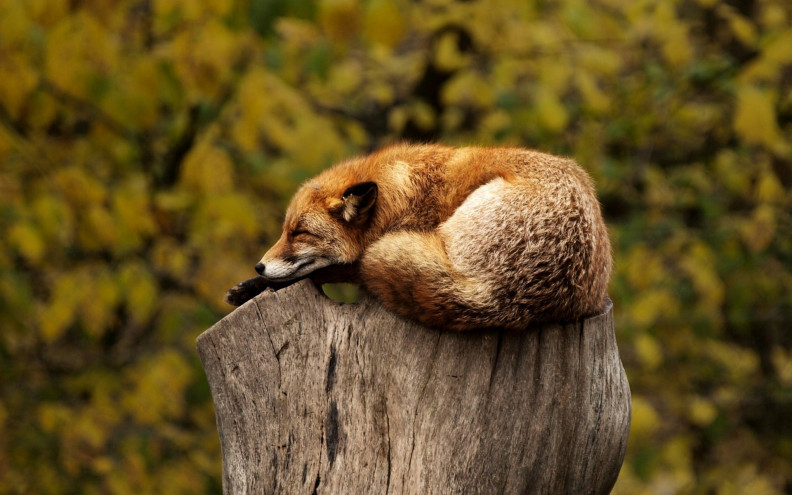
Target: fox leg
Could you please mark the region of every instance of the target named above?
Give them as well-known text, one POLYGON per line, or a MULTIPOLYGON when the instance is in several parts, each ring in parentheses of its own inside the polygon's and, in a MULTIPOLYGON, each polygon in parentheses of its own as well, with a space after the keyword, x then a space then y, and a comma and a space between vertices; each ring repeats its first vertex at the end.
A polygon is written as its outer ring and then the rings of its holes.
MULTIPOLYGON (((302 279, 301 277, 290 281, 280 282, 273 282, 261 276, 258 276, 239 283, 227 291, 225 298, 226 302, 234 306, 240 306, 267 289, 274 290, 279 290, 293 284, 302 279)), ((347 264, 343 265, 332 265, 320 269, 303 278, 309 278, 318 286, 327 283, 352 282, 357 282, 359 275, 359 268, 357 264, 347 264)))
POLYGON ((239 283, 227 291, 225 298, 226 302, 234 306, 240 306, 267 289, 278 290, 294 283, 294 281, 284 282, 279 283, 270 281, 261 276, 257 276, 239 283))
POLYGON ((360 264, 360 274, 364 287, 381 301, 386 307, 400 315, 419 321, 422 325, 458 330, 498 326, 497 315, 487 284, 457 270, 447 254, 442 236, 438 231, 430 232, 398 232, 387 234, 371 245, 365 252, 360 264))

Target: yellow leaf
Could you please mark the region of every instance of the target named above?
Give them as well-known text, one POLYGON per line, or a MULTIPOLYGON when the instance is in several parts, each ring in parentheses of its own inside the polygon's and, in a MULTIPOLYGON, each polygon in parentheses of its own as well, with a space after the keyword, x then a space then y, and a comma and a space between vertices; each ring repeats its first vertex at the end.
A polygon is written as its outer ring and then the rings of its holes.
POLYGON ((540 84, 543 91, 551 92, 557 95, 563 94, 568 88, 573 76, 573 70, 568 64, 562 63, 547 63, 539 67, 539 74, 540 84))
POLYGON ((12 246, 14 246, 19 253, 32 264, 36 265, 40 263, 46 251, 46 246, 39 231, 29 224, 25 223, 17 223, 8 231, 8 240, 12 246))
POLYGON ((547 129, 552 132, 559 132, 565 129, 568 123, 568 113, 560 100, 556 94, 543 87, 537 91, 535 98, 536 100, 536 107, 540 123, 547 129))
POLYGON ((664 289, 657 289, 642 292, 633 303, 632 306, 628 311, 634 324, 639 327, 647 328, 653 325, 664 315, 674 315, 678 311, 679 303, 678 299, 668 290, 664 289))
POLYGON ((167 350, 159 353, 142 361, 130 369, 127 376, 132 390, 123 397, 122 402, 124 407, 138 423, 151 425, 159 423, 163 420, 180 416, 183 412, 185 405, 184 391, 192 378, 192 372, 188 363, 177 351, 167 350))
POLYGON ((654 17, 654 26, 657 26, 656 31, 656 35, 662 43, 662 52, 664 57, 670 65, 675 66, 683 65, 689 62, 693 56, 692 45, 688 36, 688 28, 686 24, 677 17, 674 4, 671 2, 658 2, 654 17))
POLYGON ((31 18, 43 27, 50 28, 56 24, 59 20, 68 15, 69 7, 68 0, 28 0, 23 3, 31 18))
POLYGON ((444 103, 448 105, 454 105, 473 106, 483 108, 489 108, 494 102, 495 98, 493 88, 482 78, 480 74, 472 70, 459 70, 445 85, 441 91, 441 98, 444 103))
POLYGON ((91 250, 97 250, 107 248, 112 248, 116 243, 118 236, 118 227, 113 217, 105 206, 95 205, 88 208, 88 209, 78 231, 78 236, 80 244, 86 249, 91 250))
POLYGON ((122 270, 120 277, 127 309, 130 316, 131 320, 139 324, 145 324, 156 308, 158 297, 158 289, 153 277, 149 272, 147 268, 142 265, 127 265, 122 270))
POLYGON ((174 240, 170 238, 159 238, 152 249, 151 259, 155 269, 168 274, 177 279, 181 279, 187 276, 190 268, 189 259, 185 251, 185 247, 174 240))
POLYGON ((93 413, 92 409, 88 408, 79 414, 76 419, 69 423, 69 431, 78 442, 93 449, 97 449, 103 446, 107 439, 111 429, 105 427, 104 422, 100 420, 93 413))
POLYGON ((317 173, 329 163, 340 158, 344 152, 344 145, 334 125, 323 117, 302 115, 296 120, 293 132, 296 138, 295 145, 287 149, 290 153, 294 166, 300 166, 301 169, 311 173, 317 173), (314 146, 303 146, 307 142, 312 142, 314 146))
POLYGON ((255 121, 249 118, 239 118, 234 121, 231 128, 230 133, 235 143, 246 152, 250 153, 256 151, 260 145, 258 128, 255 121))
POLYGON ((664 481, 665 487, 671 493, 679 493, 692 486, 696 479, 693 468, 691 441, 684 436, 676 436, 669 440, 662 448, 662 457, 664 464, 670 468, 667 476, 664 481))
POLYGON ((0 33, 2 33, 2 39, 3 45, 15 47, 24 44, 31 25, 31 21, 28 14, 25 10, 25 3, 18 1, 5 1, 0 3, 0 33))
POLYGON ((337 64, 334 64, 330 69, 328 86, 338 93, 343 95, 348 94, 359 89, 364 75, 364 69, 359 60, 349 60, 341 61, 337 64))
POLYGON ((45 195, 36 198, 32 206, 37 225, 41 228, 41 231, 48 240, 53 241, 62 246, 70 243, 73 237, 74 221, 74 216, 71 207, 55 196, 45 195))
POLYGON ((792 51, 788 47, 792 45, 792 28, 789 28, 778 35, 767 41, 766 45, 762 46, 759 56, 745 65, 738 75, 738 80, 743 84, 755 84, 760 85, 770 83, 775 86, 784 72, 782 68, 792 62, 792 51))
POLYGON ((68 424, 74 414, 65 406, 54 402, 43 402, 37 409, 36 413, 38 417, 37 421, 42 430, 49 433, 54 432, 64 424, 68 424))
POLYGON ((733 123, 735 131, 744 141, 750 144, 762 144, 772 149, 782 138, 780 130, 777 124, 773 98, 770 92, 759 89, 753 85, 743 85, 738 87, 737 94, 737 105, 733 123))
POLYGON ((409 108, 412 120, 419 129, 426 130, 432 130, 435 126, 436 117, 433 108, 428 104, 421 101, 416 101, 409 105, 409 108))
POLYGON ((57 279, 52 289, 52 299, 39 314, 39 330, 44 343, 52 343, 62 336, 65 331, 74 321, 80 297, 80 281, 76 274, 64 274, 57 279))
POLYGON ((624 62, 624 58, 615 50, 604 48, 598 45, 593 45, 589 44, 581 47, 578 53, 580 60, 580 67, 594 74, 615 77, 622 69, 624 62))
POLYGON ((390 105, 396 98, 395 89, 390 85, 383 82, 375 82, 368 88, 368 92, 372 100, 383 106, 390 105))
POLYGON ((344 134, 349 142, 358 149, 362 149, 365 145, 365 143, 368 143, 370 138, 364 126, 359 123, 352 120, 348 120, 342 124, 344 134))
POLYGON ((678 66, 686 64, 692 59, 693 55, 692 46, 687 34, 687 29, 677 25, 675 28, 668 28, 668 33, 662 46, 662 52, 667 61, 673 66, 678 66))
POLYGON ((195 268, 195 288, 199 295, 207 301, 211 302, 216 311, 229 311, 228 304, 223 301, 224 290, 239 282, 239 278, 232 276, 235 274, 252 272, 249 260, 241 261, 218 252, 209 251, 204 253, 201 265, 195 268))
POLYGON ((114 190, 113 199, 113 212, 119 232, 118 240, 113 249, 118 253, 127 252, 139 246, 143 240, 155 233, 156 229, 151 208, 149 202, 148 188, 145 178, 133 175, 114 190))
POLYGON ((101 338, 113 321, 120 297, 119 289, 115 280, 104 270, 99 270, 87 274, 81 288, 82 295, 80 305, 80 321, 86 333, 96 339, 101 338))
POLYGON ((775 346, 771 353, 771 360, 776 370, 776 375, 782 384, 787 387, 792 387, 792 353, 779 346, 775 346))
POLYGON ((718 153, 715 164, 717 175, 732 194, 743 194, 749 190, 751 181, 750 174, 750 169, 738 161, 738 157, 734 151, 730 149, 724 149, 718 153))
POLYGON ((119 48, 117 38, 106 30, 85 8, 74 15, 66 16, 50 33, 47 44, 45 70, 48 79, 57 87, 71 94, 92 100, 95 83, 103 77, 109 76, 117 67, 119 60, 119 48))
POLYGON ((783 201, 787 193, 783 186, 774 173, 770 170, 764 170, 759 177, 756 186, 756 197, 760 202, 777 203, 783 201))
POLYGON ((761 57, 780 65, 792 62, 792 51, 789 50, 789 46, 792 45, 792 28, 788 27, 786 30, 770 41, 767 46, 765 46, 761 57))
POLYGON ((658 414, 649 402, 637 395, 633 395, 632 400, 632 415, 630 435, 632 440, 645 441, 655 433, 660 425, 660 419, 658 414))
POLYGON ((116 85, 110 89, 102 101, 104 110, 118 121, 131 128, 148 128, 155 124, 159 115, 159 107, 162 100, 158 97, 152 97, 152 91, 163 86, 158 60, 152 57, 135 56, 127 59, 126 63, 127 67, 118 77, 116 85))
POLYGON ((708 245, 700 241, 694 241, 679 261, 679 265, 691 281, 699 298, 698 303, 699 309, 708 311, 710 316, 717 321, 721 318, 721 308, 725 299, 726 287, 717 272, 714 262, 716 255, 708 245))
POLYGON ((97 475, 102 476, 109 475, 116 467, 113 461, 110 457, 106 456, 98 456, 90 461, 91 470, 97 475))
POLYGON ((27 119, 31 129, 42 130, 48 128, 56 118, 59 110, 57 100, 51 95, 44 92, 34 92, 28 102, 29 106, 27 109, 27 119))
POLYGON ((100 181, 89 175, 81 167, 74 166, 58 171, 53 178, 59 193, 74 205, 93 205, 105 202, 107 194, 106 188, 100 181))
POLYGON ((358 2, 354 0, 321 0, 319 4, 319 21, 328 37, 335 42, 347 42, 356 37, 360 27, 360 15, 358 2))
POLYGON ((365 32, 367 37, 374 42, 390 47, 394 46, 403 38, 405 27, 405 20, 396 4, 394 0, 373 0, 368 4, 365 15, 365 32))
POLYGON ((671 207, 676 199, 673 191, 669 185, 664 171, 658 167, 649 165, 646 173, 647 183, 645 196, 647 206, 662 210, 671 207))
POLYGON ((388 126, 390 130, 398 135, 402 132, 407 123, 409 116, 406 106, 393 106, 388 113, 388 126))
POLYGON ((610 109, 611 103, 610 97, 599 87, 595 79, 587 72, 581 70, 576 73, 576 84, 582 95, 586 103, 595 113, 605 113, 610 109))
POLYGON ((441 70, 448 72, 452 72, 466 65, 469 57, 461 53, 458 49, 459 37, 456 32, 451 31, 443 34, 436 43, 434 55, 434 66, 441 70))
POLYGON ((181 31, 173 41, 169 53, 172 58, 178 75, 186 92, 188 101, 199 101, 205 98, 216 98, 222 87, 222 84, 232 76, 232 68, 239 55, 246 52, 246 40, 242 34, 230 30, 219 20, 214 19, 193 28, 181 31))
POLYGON ((694 396, 689 403, 688 415, 691 421, 696 425, 700 427, 705 427, 711 424, 716 418, 718 411, 714 404, 709 400, 699 396, 694 396))
POLYGON ((728 22, 730 28, 740 42, 749 47, 755 46, 758 38, 756 29, 749 19, 743 16, 733 7, 722 2, 716 9, 717 13, 728 22))
POLYGON ((181 171, 180 183, 190 189, 202 194, 217 194, 229 191, 233 186, 233 165, 229 156, 224 150, 205 141, 193 148, 184 160, 181 171))
POLYGON ((208 242, 216 246, 225 242, 236 243, 253 240, 259 232, 259 221, 250 199, 241 194, 229 193, 221 196, 213 197, 203 202, 195 215, 191 226, 192 234, 192 240, 201 245, 208 242))
MULTIPOLYGON (((12 135, 12 131, 5 128, 5 126, 0 126, 0 159, 4 159, 10 155, 17 147, 19 140, 16 136, 12 135)), ((8 187, 6 182, 9 182, 9 178, 2 175, 0 175, 0 190, 6 191, 8 187)))
POLYGON ((318 29, 314 24, 303 20, 290 17, 282 17, 277 20, 275 24, 275 30, 281 38, 287 41, 287 44, 302 48, 306 48, 314 44, 320 36, 318 29))
POLYGON ((763 4, 760 15, 761 23, 762 27, 767 30, 770 31, 780 30, 789 25, 787 12, 783 5, 780 2, 775 4, 771 3, 763 4))
POLYGON ((663 355, 662 348, 654 337, 646 333, 641 333, 636 339, 634 344, 636 353, 646 369, 651 371, 657 369, 663 361, 663 355))
POLYGON ((631 249, 624 262, 618 265, 620 269, 625 271, 625 275, 632 290, 640 291, 651 287, 662 281, 666 274, 661 258, 657 255, 649 250, 647 246, 639 244, 631 249))
MULTIPOLYGON (((714 364, 722 367, 725 372, 723 379, 731 381, 736 386, 755 376, 759 366, 759 356, 752 350, 732 343, 715 340, 709 340, 701 343, 700 349, 704 356, 714 364)), ((732 397, 726 396, 721 400, 733 400, 732 397)), ((730 390, 740 390, 737 388, 730 390)))
POLYGON ((481 126, 482 131, 487 135, 494 136, 499 134, 505 130, 509 129, 512 125, 512 119, 508 112, 501 110, 494 110, 482 119, 481 126))
POLYGON ((777 225, 775 208, 767 204, 761 204, 755 209, 751 218, 742 224, 741 232, 744 242, 752 252, 756 253, 765 249, 775 238, 777 225))
POLYGON ((0 79, 0 103, 8 112, 12 117, 16 119, 20 118, 21 112, 28 102, 28 98, 39 82, 39 77, 38 73, 23 54, 18 52, 6 53, 2 55, 4 59, 2 71, 3 75, 0 79))
POLYGON ((203 17, 212 16, 221 17, 229 12, 234 5, 233 1, 227 0, 206 0, 199 2, 188 0, 155 0, 153 3, 153 10, 158 17, 178 17, 182 22, 187 21, 192 22, 200 20, 203 17))

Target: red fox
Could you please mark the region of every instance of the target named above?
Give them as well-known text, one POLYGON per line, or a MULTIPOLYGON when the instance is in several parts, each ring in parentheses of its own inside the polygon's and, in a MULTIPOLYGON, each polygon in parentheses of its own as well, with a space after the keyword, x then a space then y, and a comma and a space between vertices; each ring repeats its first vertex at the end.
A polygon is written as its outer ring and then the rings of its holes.
POLYGON ((458 330, 482 328, 525 329, 529 324, 553 321, 573 321, 603 309, 612 265, 610 242, 590 177, 573 160, 519 148, 454 148, 435 144, 419 145, 398 144, 363 157, 340 163, 307 182, 298 190, 287 210, 281 237, 255 267, 260 276, 243 282, 228 291, 226 301, 238 306, 267 288, 277 289, 307 276, 317 281, 358 282, 393 312, 429 327, 458 330))

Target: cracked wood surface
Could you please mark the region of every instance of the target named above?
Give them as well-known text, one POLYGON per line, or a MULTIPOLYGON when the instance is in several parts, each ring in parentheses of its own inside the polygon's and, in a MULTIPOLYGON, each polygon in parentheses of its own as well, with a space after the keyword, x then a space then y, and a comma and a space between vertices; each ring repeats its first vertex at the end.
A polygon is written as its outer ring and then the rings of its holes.
POLYGON ((357 304, 342 305, 326 298, 307 280, 279 291, 262 293, 199 336, 197 346, 213 394, 223 459, 223 489, 226 494, 290 493, 298 494, 405 493, 608 493, 615 482, 624 457, 630 423, 630 392, 616 346, 610 301, 604 313, 577 323, 539 327, 519 333, 489 331, 458 333, 428 329, 394 316, 370 297, 357 304))

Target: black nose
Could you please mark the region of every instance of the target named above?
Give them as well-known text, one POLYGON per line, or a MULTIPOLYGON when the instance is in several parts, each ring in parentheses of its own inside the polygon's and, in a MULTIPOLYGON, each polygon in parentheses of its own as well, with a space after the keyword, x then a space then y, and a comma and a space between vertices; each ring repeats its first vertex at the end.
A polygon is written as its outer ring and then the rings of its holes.
POLYGON ((255 270, 259 275, 263 275, 265 269, 265 265, 262 263, 260 262, 255 265, 255 270))

